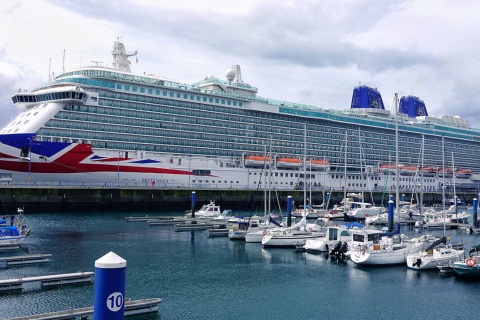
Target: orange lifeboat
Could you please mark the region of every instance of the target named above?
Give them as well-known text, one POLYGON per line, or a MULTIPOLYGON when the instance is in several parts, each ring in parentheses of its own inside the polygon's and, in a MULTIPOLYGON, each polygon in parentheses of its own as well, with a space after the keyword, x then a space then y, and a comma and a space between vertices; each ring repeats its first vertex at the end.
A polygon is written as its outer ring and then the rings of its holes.
POLYGON ((266 156, 259 156, 249 155, 251 156, 246 156, 244 160, 245 160, 245 166, 248 167, 257 167, 264 166, 266 161, 268 166, 269 165, 271 161, 270 157, 266 156))
POLYGON ((386 164, 380 164, 379 168, 381 172, 385 174, 392 173, 394 174, 396 171, 396 165, 394 164, 384 163, 386 164))
POLYGON ((277 168, 297 168, 301 166, 302 162, 299 158, 295 158, 279 157, 277 160, 276 165, 277 163, 277 168))
POLYGON ((318 160, 312 159, 313 160, 308 160, 306 164, 307 168, 307 169, 314 170, 325 170, 325 171, 329 170, 330 166, 328 161, 323 159, 318 160))

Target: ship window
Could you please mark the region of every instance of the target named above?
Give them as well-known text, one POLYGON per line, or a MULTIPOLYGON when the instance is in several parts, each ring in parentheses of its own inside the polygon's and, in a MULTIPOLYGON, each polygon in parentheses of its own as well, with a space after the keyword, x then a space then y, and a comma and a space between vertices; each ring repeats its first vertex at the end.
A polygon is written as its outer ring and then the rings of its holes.
POLYGON ((225 100, 223 98, 221 101, 222 104, 225 104, 225 100))
POLYGON ((201 97, 200 96, 196 96, 196 100, 199 101, 201 100, 201 97))
MULTIPOLYGON (((148 90, 148 94, 153 94, 153 90, 149 88, 148 90)), ((158 91, 158 90, 157 89, 157 91, 158 91)))
POLYGON ((219 103, 219 99, 217 99, 219 98, 215 99, 215 103, 219 103))
POLYGON ((237 102, 235 101, 233 101, 233 106, 237 106, 237 102))
POLYGON ((144 93, 145 92, 145 88, 141 87, 140 90, 141 93, 144 93))
POLYGON ((174 92, 170 92, 170 97, 174 97, 174 92))
POLYGON ((135 86, 133 86, 132 89, 132 91, 136 92, 137 91, 137 87, 135 86))
POLYGON ((160 95, 160 90, 156 90, 155 94, 158 95, 160 95))
POLYGON ((187 94, 183 94, 183 98, 186 99, 188 98, 188 95, 187 94))
POLYGON ((125 90, 130 90, 130 89, 129 85, 125 85, 125 90))
POLYGON ((213 102, 213 98, 209 98, 209 102, 213 102))
POLYGON ((231 101, 229 99, 227 102, 228 105, 231 105, 231 101))
POLYGON ((194 100, 194 95, 190 95, 190 100, 194 100))

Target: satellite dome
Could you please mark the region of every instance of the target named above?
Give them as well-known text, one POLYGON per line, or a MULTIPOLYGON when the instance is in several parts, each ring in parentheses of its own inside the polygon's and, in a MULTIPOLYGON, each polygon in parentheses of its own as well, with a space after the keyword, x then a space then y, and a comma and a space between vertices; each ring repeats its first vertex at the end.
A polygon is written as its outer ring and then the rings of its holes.
POLYGON ((236 75, 236 70, 234 69, 229 69, 227 70, 225 75, 227 80, 229 81, 233 81, 236 75))

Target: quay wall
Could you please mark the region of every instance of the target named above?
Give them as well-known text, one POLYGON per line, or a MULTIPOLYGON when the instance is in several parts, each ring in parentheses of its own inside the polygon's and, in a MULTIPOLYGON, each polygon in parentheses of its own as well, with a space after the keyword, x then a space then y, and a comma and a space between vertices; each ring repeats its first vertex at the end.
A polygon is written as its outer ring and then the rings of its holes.
MULTIPOLYGON (((113 210, 136 211, 142 211, 149 210, 159 212, 170 212, 177 209, 182 211, 190 209, 192 191, 196 192, 196 210, 212 199, 224 209, 231 209, 235 211, 246 211, 263 212, 264 202, 264 192, 255 190, 226 189, 222 190, 216 189, 150 188, 146 188, 56 187, 17 187, 0 187, 0 194, 2 202, 8 212, 12 212, 19 207, 24 207, 27 213, 55 211, 113 210)), ((303 190, 284 190, 280 191, 272 191, 270 198, 272 211, 278 212, 278 202, 285 211, 287 196, 292 196, 297 205, 303 204, 303 190)), ((372 194, 375 205, 379 205, 383 201, 385 207, 389 196, 381 192, 365 193, 365 202, 372 202, 372 194)), ((442 193, 426 193, 424 197, 424 205, 442 204, 442 193)), ((344 196, 344 191, 331 192, 330 207, 341 202, 344 196)), ((312 204, 323 204, 323 194, 321 190, 311 191, 312 204)), ((463 202, 471 205, 477 194, 464 194, 457 195, 463 202)), ((406 201, 410 201, 412 194, 405 194, 406 201)), ((310 198, 310 191, 307 191, 307 197, 310 198)))

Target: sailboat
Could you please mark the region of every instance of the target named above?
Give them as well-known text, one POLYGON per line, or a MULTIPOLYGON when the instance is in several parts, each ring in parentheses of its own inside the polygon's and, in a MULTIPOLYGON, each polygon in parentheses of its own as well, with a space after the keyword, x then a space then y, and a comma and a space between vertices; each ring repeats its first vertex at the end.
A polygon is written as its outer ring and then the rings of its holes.
MULTIPOLYGON (((436 268, 440 265, 449 265, 456 261, 459 261, 464 255, 464 249, 454 249, 451 244, 447 244, 446 231, 446 220, 445 201, 443 201, 443 236, 437 241, 427 248, 416 253, 407 256, 407 267, 411 269, 419 270, 432 269, 436 268)), ((445 199, 445 187, 443 187, 442 190, 443 199, 445 199)), ((442 154, 444 149, 444 141, 442 138, 442 154)), ((443 178, 443 186, 445 186, 445 176, 443 178)), ((444 167, 444 159, 443 162, 443 169, 444 167)))
MULTIPOLYGON (((360 265, 392 265, 405 263, 406 256, 413 252, 417 252, 426 245, 427 241, 431 240, 431 236, 427 236, 423 235, 412 239, 406 239, 405 235, 400 235, 400 224, 398 221, 393 231, 393 219, 394 213, 393 204, 394 204, 392 196, 388 203, 389 223, 389 232, 385 233, 379 230, 372 229, 354 230, 352 234, 352 246, 353 250, 350 250, 350 257, 353 262, 360 265)), ((399 213, 399 170, 398 165, 399 161, 398 156, 398 123, 397 119, 398 95, 395 94, 395 112, 396 117, 395 126, 396 137, 395 141, 396 165, 396 212, 399 213)))
MULTIPOLYGON (((318 223, 316 223, 322 220, 318 220, 313 224, 307 224, 306 187, 306 144, 307 146, 306 137, 306 125, 305 123, 304 132, 304 155, 303 159, 304 177, 305 181, 304 186, 304 196, 303 215, 301 220, 296 224, 282 228, 278 228, 266 229, 262 241, 262 245, 265 247, 296 247, 303 246, 308 239, 312 239, 324 235, 323 230, 323 226, 318 223)), ((291 205, 291 196, 288 201, 291 205)))

